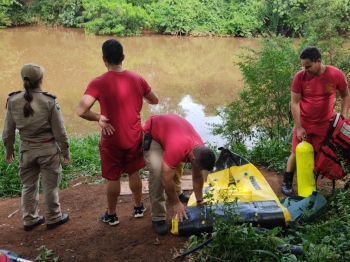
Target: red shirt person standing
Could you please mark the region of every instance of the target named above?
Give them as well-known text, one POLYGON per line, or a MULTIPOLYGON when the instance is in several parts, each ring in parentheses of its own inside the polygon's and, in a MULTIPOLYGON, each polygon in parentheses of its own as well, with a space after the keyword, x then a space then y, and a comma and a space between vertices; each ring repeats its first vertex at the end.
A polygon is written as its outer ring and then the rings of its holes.
POLYGON ((77 114, 84 119, 91 121, 97 121, 102 128, 100 146, 99 144, 102 172, 102 177, 108 180, 107 185, 107 194, 108 210, 102 217, 102 221, 114 225, 120 224, 116 212, 116 206, 120 190, 120 178, 123 172, 129 174, 129 185, 132 192, 135 204, 134 209, 134 217, 142 217, 146 207, 141 201, 142 191, 142 182, 138 170, 145 166, 142 151, 142 130, 140 113, 143 103, 143 99, 150 104, 158 104, 158 98, 147 83, 141 76, 137 74, 122 68, 122 62, 125 57, 123 51, 123 47, 119 41, 111 39, 104 42, 102 46, 103 61, 108 71, 90 82, 77 108, 77 114), (97 100, 100 105, 100 113, 91 112, 91 108, 97 100))
POLYGON ((347 118, 349 107, 349 93, 347 80, 343 72, 336 68, 322 63, 320 51, 315 47, 307 47, 302 52, 300 56, 301 62, 304 69, 295 74, 291 89, 291 109, 294 121, 294 129, 293 133, 291 154, 288 159, 282 187, 282 192, 286 195, 292 195, 292 185, 295 169, 296 171, 296 158, 295 151, 297 144, 306 139, 313 146, 315 154, 319 151, 322 143, 326 136, 330 120, 334 114, 333 109, 337 90, 339 92, 341 101, 341 114, 347 118))

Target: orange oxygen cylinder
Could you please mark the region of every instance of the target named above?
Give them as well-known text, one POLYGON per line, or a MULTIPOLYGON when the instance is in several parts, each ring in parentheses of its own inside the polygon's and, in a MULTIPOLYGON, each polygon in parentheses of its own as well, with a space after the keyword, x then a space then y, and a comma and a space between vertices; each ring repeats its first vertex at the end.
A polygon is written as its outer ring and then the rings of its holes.
POLYGON ((316 191, 316 185, 315 176, 313 171, 314 167, 314 150, 312 145, 306 141, 303 141, 297 145, 296 150, 296 159, 297 175, 298 195, 304 197, 309 197, 313 191, 316 191))

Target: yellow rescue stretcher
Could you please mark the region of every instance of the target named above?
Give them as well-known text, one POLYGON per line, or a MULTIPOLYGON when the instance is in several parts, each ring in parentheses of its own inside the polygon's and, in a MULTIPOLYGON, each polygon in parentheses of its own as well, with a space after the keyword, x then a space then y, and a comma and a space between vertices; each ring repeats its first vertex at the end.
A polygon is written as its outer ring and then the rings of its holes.
MULTIPOLYGON (((278 198, 266 180, 257 168, 244 158, 224 148, 220 148, 221 152, 213 170, 208 176, 203 188, 204 194, 210 193, 211 197, 212 207, 217 215, 224 215, 223 209, 223 202, 232 202, 236 201, 236 212, 240 214, 242 222, 252 223, 253 226, 270 229, 279 226, 287 226, 292 220, 290 213, 280 202, 278 198)), ((207 205, 201 206, 197 206, 196 200, 194 194, 192 194, 187 205, 187 214, 189 218, 180 224, 177 219, 173 219, 171 232, 176 235, 188 235, 199 234, 205 232, 210 232, 212 229, 212 219, 207 205)))

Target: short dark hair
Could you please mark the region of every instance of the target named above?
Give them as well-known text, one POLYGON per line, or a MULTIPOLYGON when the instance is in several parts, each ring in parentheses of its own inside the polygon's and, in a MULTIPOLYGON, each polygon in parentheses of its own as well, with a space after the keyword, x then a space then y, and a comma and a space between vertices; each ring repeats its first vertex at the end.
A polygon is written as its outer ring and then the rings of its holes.
POLYGON ((116 64, 116 65, 120 64, 123 60, 123 55, 124 57, 123 51, 123 47, 121 43, 117 40, 113 39, 108 39, 110 40, 105 41, 102 46, 102 51, 103 55, 107 61, 108 63, 112 64, 116 64))
POLYGON ((216 159, 216 157, 212 149, 209 148, 205 146, 196 146, 193 150, 193 152, 195 156, 196 162, 201 168, 205 170, 212 171, 214 167, 216 159))
POLYGON ((308 46, 302 51, 300 55, 300 59, 310 59, 310 61, 315 62, 319 59, 321 59, 321 53, 319 49, 317 47, 313 46, 308 46))

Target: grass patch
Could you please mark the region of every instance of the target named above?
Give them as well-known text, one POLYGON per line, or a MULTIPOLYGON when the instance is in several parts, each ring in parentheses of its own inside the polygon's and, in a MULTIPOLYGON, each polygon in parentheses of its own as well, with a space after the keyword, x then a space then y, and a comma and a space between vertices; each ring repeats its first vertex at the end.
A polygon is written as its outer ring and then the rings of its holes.
MULTIPOLYGON (((71 162, 68 166, 62 165, 63 169, 61 189, 68 187, 68 181, 81 176, 89 177, 93 182, 97 176, 98 178, 101 174, 100 163, 100 159, 98 146, 100 138, 100 133, 94 133, 81 137, 70 138, 70 146, 71 162)), ((21 195, 21 191, 22 185, 19 179, 18 172, 18 156, 20 141, 17 134, 15 145, 15 160, 14 164, 8 164, 5 160, 5 147, 0 153, 0 198, 12 197, 21 195)))
MULTIPOLYGON (((106 180, 100 177, 101 172, 99 148, 98 147, 100 139, 100 133, 93 133, 85 136, 70 137, 70 147, 71 161, 69 165, 62 165, 63 171, 60 189, 68 188, 68 182, 73 179, 83 176, 89 178, 89 183, 102 183, 106 180)), ((22 185, 19 179, 18 170, 18 156, 20 141, 18 134, 17 133, 15 144, 15 159, 14 164, 8 164, 5 160, 5 149, 3 146, 0 155, 0 198, 14 197, 22 195, 21 194, 22 185)), ((215 154, 220 154, 215 145, 213 145, 206 143, 207 146, 214 150, 215 154)), ((140 178, 146 178, 145 171, 147 168, 140 169, 140 178)), ((186 163, 184 167, 184 171, 187 171, 191 169, 191 164, 186 163)), ((127 177, 127 174, 123 174, 122 177, 127 177)))

